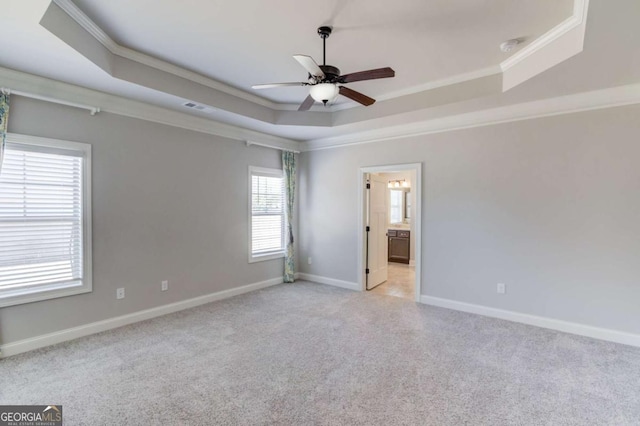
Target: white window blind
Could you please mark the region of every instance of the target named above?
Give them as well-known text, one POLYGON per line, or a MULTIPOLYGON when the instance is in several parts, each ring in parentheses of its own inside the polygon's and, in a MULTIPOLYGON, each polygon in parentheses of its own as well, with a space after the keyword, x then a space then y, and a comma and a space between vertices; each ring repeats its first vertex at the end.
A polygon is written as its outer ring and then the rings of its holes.
POLYGON ((84 223, 83 192, 85 152, 52 147, 15 143, 7 143, 0 175, 0 298, 4 298, 65 288, 83 286, 84 270, 84 223))
POLYGON ((282 253, 284 249, 284 234, 285 224, 284 201, 284 184, 281 171, 277 170, 262 169, 258 170, 254 168, 251 172, 251 256, 262 256, 275 253, 282 253))

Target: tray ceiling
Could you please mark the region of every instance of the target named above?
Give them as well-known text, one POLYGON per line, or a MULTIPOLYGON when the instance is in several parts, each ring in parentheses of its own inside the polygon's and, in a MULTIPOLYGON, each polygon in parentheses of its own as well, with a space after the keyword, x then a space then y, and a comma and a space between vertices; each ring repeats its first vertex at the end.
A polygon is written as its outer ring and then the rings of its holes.
MULTIPOLYGON (((251 0, 236 2, 186 0, 182 2, 137 0, 104 2, 95 0, 5 0, 0 20, 0 85, 52 97, 87 102, 112 112, 123 111, 117 96, 192 117, 201 128, 226 123, 270 136, 316 142, 324 138, 353 140, 353 135, 375 132, 389 137, 434 121, 448 127, 469 113, 486 121, 483 111, 638 82, 640 58, 636 48, 640 4, 635 0, 620 0, 613 9, 605 0, 590 0, 587 38, 585 38, 587 0, 562 1, 468 0, 402 1, 390 8, 387 3, 360 0, 311 3, 282 0, 276 3, 251 0), (309 54, 321 61, 321 42, 314 29, 324 23, 336 27, 328 43, 328 62, 347 72, 389 65, 397 71, 394 79, 354 83, 352 87, 378 99, 376 105, 366 108, 348 102, 327 108, 317 107, 307 114, 294 111, 307 92, 300 88, 254 93, 248 86, 254 83, 303 79, 305 73, 290 56, 295 53, 309 54), (497 48, 501 40, 522 36, 527 41, 511 54, 504 54, 497 48), (182 103, 190 100, 213 107, 206 112, 186 111, 182 103), (502 66, 515 59, 514 80, 502 66), (539 55, 547 55, 546 62, 534 61, 539 55), (65 5, 76 9, 82 16, 69 12, 65 5), (16 74, 11 69, 35 76, 16 74), (54 80, 38 80, 37 75, 54 80)), ((187 128, 192 128, 189 119, 181 119, 187 128)))
MULTIPOLYGON (((393 3, 367 0, 329 0, 321 2, 290 0, 267 2, 261 0, 160 2, 156 0, 74 0, 75 4, 118 44, 193 71, 245 91, 252 92, 250 86, 259 83, 305 80, 306 73, 292 58, 293 54, 301 53, 313 56, 319 64, 322 59, 322 43, 316 32, 318 25, 334 25, 334 32, 327 41, 327 63, 339 67, 344 73, 388 66, 395 68, 397 78, 353 84, 353 88, 374 97, 388 98, 399 92, 431 82, 496 66, 509 56, 499 51, 499 44, 509 38, 524 38, 526 45, 572 15, 574 0, 431 0, 405 0, 393 3)), ((306 95, 305 87, 267 90, 253 93, 279 103, 300 103, 306 95)))

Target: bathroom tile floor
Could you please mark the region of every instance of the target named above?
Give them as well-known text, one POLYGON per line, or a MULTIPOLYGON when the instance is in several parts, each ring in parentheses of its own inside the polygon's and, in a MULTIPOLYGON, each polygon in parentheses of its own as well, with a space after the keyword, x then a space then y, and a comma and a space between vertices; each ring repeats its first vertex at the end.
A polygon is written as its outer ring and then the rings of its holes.
POLYGON ((392 262, 388 262, 388 280, 371 290, 372 293, 381 294, 404 298, 415 302, 415 267, 410 265, 392 262))

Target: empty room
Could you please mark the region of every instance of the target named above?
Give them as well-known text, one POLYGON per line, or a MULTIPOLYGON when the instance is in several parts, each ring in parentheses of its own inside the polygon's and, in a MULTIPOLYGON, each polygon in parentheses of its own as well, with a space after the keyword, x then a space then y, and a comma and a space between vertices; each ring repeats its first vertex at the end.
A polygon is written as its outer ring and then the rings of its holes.
POLYGON ((0 425, 640 425, 640 2, 636 0, 402 0, 395 2, 356 0, 295 1, 1 0, 0 11, 0 425))

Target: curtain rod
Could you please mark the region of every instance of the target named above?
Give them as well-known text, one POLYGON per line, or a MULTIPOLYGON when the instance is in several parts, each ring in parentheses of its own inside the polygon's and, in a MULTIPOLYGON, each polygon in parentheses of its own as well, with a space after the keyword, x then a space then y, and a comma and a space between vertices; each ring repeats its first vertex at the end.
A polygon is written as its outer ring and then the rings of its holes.
POLYGON ((256 142, 247 140, 246 142, 246 146, 248 147, 254 145, 279 150, 292 152, 297 154, 301 153, 299 152, 301 151, 288 148, 278 146, 260 142, 256 142))
POLYGON ((95 107, 78 103, 68 101, 54 98, 42 95, 35 94, 22 91, 18 90, 14 90, 7 88, 1 88, 2 92, 10 95, 12 93, 19 96, 30 98, 63 105, 89 110, 90 113, 93 117, 97 113, 101 111, 99 107, 95 107))

